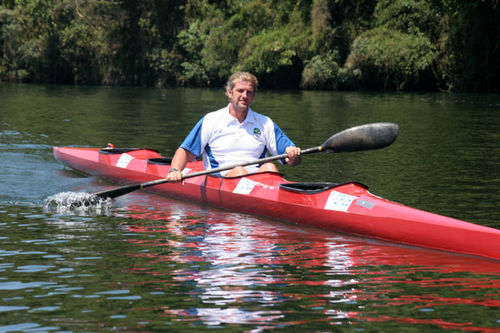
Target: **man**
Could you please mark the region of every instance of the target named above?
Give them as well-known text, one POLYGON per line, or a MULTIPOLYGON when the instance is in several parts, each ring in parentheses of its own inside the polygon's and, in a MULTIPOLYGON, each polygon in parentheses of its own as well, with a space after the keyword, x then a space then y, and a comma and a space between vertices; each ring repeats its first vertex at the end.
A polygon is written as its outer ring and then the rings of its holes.
MULTIPOLYGON (((257 78, 249 72, 235 72, 229 79, 226 86, 226 93, 230 103, 224 108, 207 114, 197 123, 177 150, 172 160, 170 172, 166 178, 176 183, 182 179, 181 173, 187 162, 203 154, 204 169, 210 169, 232 164, 242 163, 265 157, 268 153, 272 155, 287 154, 286 163, 292 166, 299 164, 301 151, 269 117, 254 112, 250 107, 255 95, 258 84, 257 78)), ((262 165, 252 165, 244 167, 236 167, 226 172, 220 172, 224 176, 231 177, 244 175, 252 172, 279 171, 273 163, 269 162, 262 165)))

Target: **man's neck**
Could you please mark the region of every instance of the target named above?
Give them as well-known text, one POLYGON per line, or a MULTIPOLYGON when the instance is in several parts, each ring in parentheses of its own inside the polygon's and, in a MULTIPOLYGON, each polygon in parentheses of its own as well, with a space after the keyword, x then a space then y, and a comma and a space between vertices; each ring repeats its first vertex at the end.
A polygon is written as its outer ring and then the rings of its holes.
POLYGON ((248 108, 246 109, 238 109, 233 107, 233 105, 230 105, 229 109, 229 113, 234 117, 241 123, 245 120, 248 113, 248 108))

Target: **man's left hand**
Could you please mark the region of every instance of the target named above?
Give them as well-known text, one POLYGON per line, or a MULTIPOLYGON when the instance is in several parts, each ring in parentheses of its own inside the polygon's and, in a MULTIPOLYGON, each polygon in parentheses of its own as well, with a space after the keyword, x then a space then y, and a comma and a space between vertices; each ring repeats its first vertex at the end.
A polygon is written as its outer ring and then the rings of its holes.
POLYGON ((292 146, 288 146, 285 151, 287 155, 287 158, 285 159, 286 163, 292 166, 298 165, 300 163, 301 159, 300 154, 301 156, 301 149, 298 147, 292 146))

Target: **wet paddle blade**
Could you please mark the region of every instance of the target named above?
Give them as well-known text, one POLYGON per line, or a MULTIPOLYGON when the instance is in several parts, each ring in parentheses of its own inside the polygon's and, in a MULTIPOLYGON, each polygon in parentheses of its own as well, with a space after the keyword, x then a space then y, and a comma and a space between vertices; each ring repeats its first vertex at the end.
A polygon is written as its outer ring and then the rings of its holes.
POLYGON ((93 194, 97 197, 107 199, 105 198, 113 199, 120 196, 127 194, 131 192, 139 189, 142 188, 142 184, 135 184, 137 185, 133 185, 121 187, 115 189, 103 191, 95 193, 93 194))
POLYGON ((399 128, 397 124, 391 123, 381 122, 379 123, 372 123, 346 129, 332 136, 321 145, 321 151, 336 152, 349 152, 384 148, 393 143, 396 139, 399 133, 399 128))

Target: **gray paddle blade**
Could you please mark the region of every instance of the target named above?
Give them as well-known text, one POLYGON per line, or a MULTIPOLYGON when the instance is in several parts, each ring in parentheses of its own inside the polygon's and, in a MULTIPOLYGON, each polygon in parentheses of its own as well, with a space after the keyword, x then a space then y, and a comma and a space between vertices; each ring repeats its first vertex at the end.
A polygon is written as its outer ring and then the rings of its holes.
POLYGON ((362 125, 346 129, 332 136, 321 145, 321 150, 331 152, 349 152, 367 150, 383 148, 393 143, 396 139, 399 133, 399 128, 397 124, 385 122, 380 122, 378 123, 374 123, 362 125))

